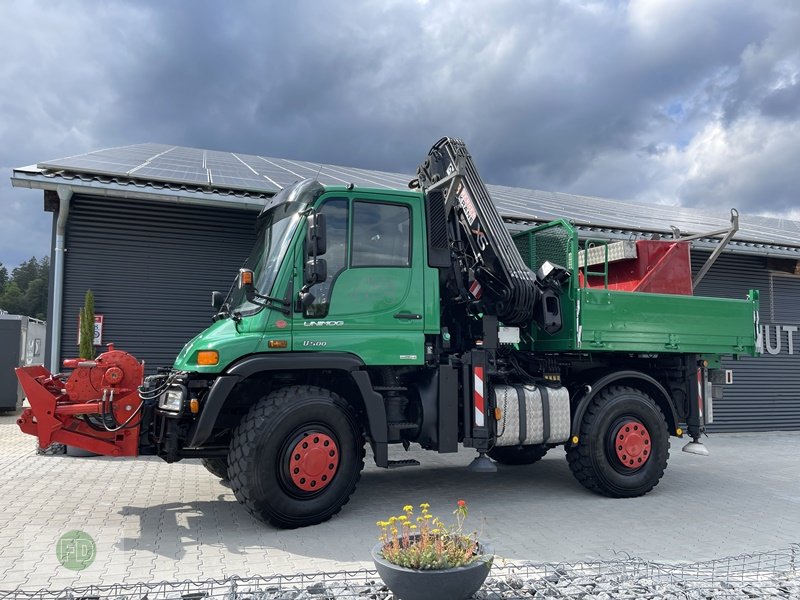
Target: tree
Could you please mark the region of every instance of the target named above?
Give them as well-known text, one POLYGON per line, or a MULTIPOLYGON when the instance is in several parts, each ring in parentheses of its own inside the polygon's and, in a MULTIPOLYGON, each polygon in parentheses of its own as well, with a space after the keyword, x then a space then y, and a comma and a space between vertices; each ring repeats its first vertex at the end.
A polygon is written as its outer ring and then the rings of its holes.
POLYGON ((25 314, 44 321, 47 317, 48 293, 48 284, 46 280, 39 277, 30 282, 24 296, 25 314))
POLYGON ((22 292, 26 292, 28 287, 31 282, 39 277, 41 272, 40 265, 36 258, 32 256, 29 260, 24 262, 12 271, 12 280, 16 282, 22 292))
POLYGON ((48 303, 48 292, 50 263, 49 258, 45 256, 40 261, 33 257, 12 270, 10 278, 7 269, 4 265, 0 264, 0 308, 12 314, 22 314, 41 319, 46 319, 48 303))
POLYGON ((24 313, 25 305, 25 300, 22 292, 16 282, 12 281, 4 286, 3 294, 0 297, 0 308, 11 314, 20 314, 24 313))
POLYGON ((89 360, 94 359, 94 347, 93 343, 94 337, 94 298, 91 290, 87 290, 85 297, 85 302, 81 311, 80 322, 80 331, 79 354, 82 359, 89 360))
POLYGON ((0 262, 0 296, 2 295, 5 284, 8 282, 8 271, 6 267, 0 262))

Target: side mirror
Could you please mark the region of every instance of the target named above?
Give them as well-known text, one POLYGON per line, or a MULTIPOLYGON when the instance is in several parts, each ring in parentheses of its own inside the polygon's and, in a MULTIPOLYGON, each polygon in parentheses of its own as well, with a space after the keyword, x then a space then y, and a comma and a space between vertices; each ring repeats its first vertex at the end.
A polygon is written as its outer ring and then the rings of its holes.
POLYGON ((217 310, 221 309, 222 306, 225 300, 225 296, 222 292, 216 291, 212 291, 212 307, 217 310))
POLYGON ((325 254, 327 247, 326 222, 326 215, 324 214, 315 212, 310 215, 307 220, 308 227, 307 232, 307 251, 310 256, 319 256, 325 254))
POLYGON ((317 283, 324 282, 327 278, 327 263, 325 259, 321 258, 311 258, 305 263, 304 276, 304 281, 307 286, 311 286, 317 283))
POLYGON ((302 293, 302 290, 299 294, 299 301, 301 310, 304 310, 313 304, 315 298, 314 294, 307 291, 302 293))

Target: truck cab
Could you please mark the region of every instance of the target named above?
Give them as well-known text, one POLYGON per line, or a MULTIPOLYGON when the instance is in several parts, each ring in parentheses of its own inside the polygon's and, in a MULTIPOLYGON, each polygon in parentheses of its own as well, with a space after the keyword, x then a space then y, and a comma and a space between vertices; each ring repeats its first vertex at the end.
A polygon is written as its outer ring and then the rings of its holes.
POLYGON ((327 352, 348 353, 371 365, 422 365, 425 359, 425 335, 439 333, 439 292, 437 271, 426 266, 424 239, 414 233, 424 229, 421 193, 336 187, 324 189, 318 183, 308 180, 283 190, 258 217, 258 241, 243 268, 252 271, 252 288, 271 300, 247 294, 247 285, 239 285, 239 277, 219 307, 216 323, 186 345, 173 365, 176 370, 215 373, 248 354, 278 352, 327 352), (312 251, 307 217, 325 222, 325 244, 312 251), (207 351, 217 351, 220 359, 212 365, 202 363, 207 351))

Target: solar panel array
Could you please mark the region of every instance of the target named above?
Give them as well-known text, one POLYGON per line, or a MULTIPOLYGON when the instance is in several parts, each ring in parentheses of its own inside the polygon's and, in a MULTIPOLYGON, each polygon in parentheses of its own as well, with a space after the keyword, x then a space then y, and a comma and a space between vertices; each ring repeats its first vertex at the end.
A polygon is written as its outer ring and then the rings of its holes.
POLYGON ((140 144, 96 151, 86 154, 42 162, 37 167, 49 170, 60 170, 135 180, 154 181, 174 184, 262 193, 274 193, 299 180, 316 176, 324 185, 341 185, 352 183, 362 186, 392 188, 405 188, 411 177, 402 175, 261 156, 156 144, 140 144))
MULTIPOLYGON (((41 169, 112 177, 120 181, 160 182, 180 186, 193 186, 213 191, 231 190, 270 195, 299 180, 314 176, 324 185, 343 185, 351 183, 361 187, 406 189, 411 175, 244 154, 158 144, 139 144, 95 151, 85 154, 43 162, 36 165, 41 169)), ((671 232, 671 226, 676 226, 685 234, 706 232, 728 227, 730 219, 729 214, 674 206, 648 205, 591 197, 502 186, 488 185, 498 210, 505 216, 544 221, 566 217, 579 225, 612 229, 671 232)), ((741 218, 737 239, 791 247, 800 245, 800 222, 783 219, 746 215, 741 218)))

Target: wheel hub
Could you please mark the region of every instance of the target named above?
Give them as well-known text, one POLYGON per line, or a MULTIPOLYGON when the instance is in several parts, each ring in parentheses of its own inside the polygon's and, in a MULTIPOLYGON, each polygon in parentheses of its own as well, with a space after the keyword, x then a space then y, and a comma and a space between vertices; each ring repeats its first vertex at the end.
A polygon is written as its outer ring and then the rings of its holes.
POLYGON ((292 450, 289 465, 289 474, 294 485, 301 490, 308 492, 317 491, 324 488, 330 483, 338 468, 339 458, 338 448, 332 437, 322 433, 310 433, 301 438, 292 450))
POLYGON ((624 467, 631 469, 637 469, 645 464, 651 456, 651 442, 650 435, 647 429, 641 422, 633 420, 627 420, 619 426, 614 435, 614 448, 617 458, 624 467))

